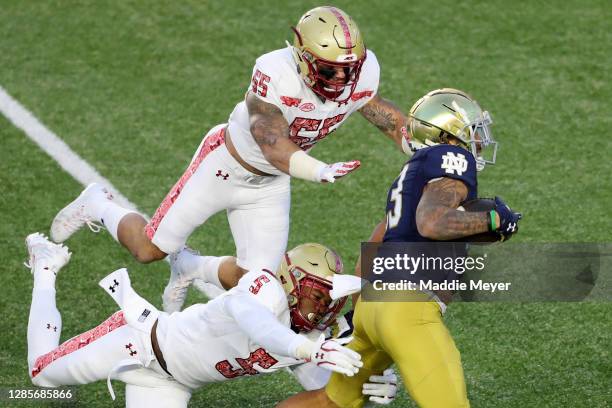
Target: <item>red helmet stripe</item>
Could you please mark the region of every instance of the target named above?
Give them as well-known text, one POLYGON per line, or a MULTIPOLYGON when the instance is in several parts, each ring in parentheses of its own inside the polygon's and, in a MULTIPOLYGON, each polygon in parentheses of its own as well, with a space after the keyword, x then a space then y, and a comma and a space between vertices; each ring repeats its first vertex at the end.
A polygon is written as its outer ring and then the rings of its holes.
POLYGON ((277 276, 268 269, 262 268, 263 271, 271 275, 276 278, 276 277, 277 276))
POLYGON ((329 7, 330 10, 338 20, 340 24, 344 34, 346 45, 347 50, 346 54, 351 54, 353 46, 348 24, 347 22, 339 10, 333 7, 329 7))

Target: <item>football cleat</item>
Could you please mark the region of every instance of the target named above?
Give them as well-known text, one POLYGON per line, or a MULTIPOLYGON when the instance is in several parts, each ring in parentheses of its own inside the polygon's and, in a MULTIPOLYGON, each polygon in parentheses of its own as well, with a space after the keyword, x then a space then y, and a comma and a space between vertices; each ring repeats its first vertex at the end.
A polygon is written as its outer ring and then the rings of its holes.
POLYGON ((96 183, 92 183, 73 201, 61 210, 54 219, 51 226, 51 239, 56 242, 60 243, 65 241, 84 225, 86 225, 94 232, 99 232, 103 227, 95 222, 96 220, 92 213, 92 206, 103 200, 112 200, 113 196, 106 188, 96 183))
POLYGON ((193 282, 196 277, 196 270, 189 261, 193 256, 199 256, 200 252, 185 246, 182 250, 177 253, 168 255, 167 259, 170 264, 171 275, 168 283, 164 290, 162 297, 164 311, 171 313, 176 311, 180 311, 185 301, 189 287, 193 282))
POLYGON ((32 273, 36 270, 43 269, 52 271, 56 275, 61 268, 68 262, 71 256, 71 252, 69 252, 68 248, 60 244, 56 244, 50 241, 42 233, 32 233, 26 237, 25 241, 29 256, 29 260, 23 264, 30 269, 32 273))

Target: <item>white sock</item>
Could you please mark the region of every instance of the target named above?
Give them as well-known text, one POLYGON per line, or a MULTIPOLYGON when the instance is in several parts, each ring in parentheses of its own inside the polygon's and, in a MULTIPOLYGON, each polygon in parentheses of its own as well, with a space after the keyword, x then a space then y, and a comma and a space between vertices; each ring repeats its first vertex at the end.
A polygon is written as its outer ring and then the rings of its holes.
POLYGON ((205 281, 214 285, 223 290, 226 290, 221 283, 218 274, 220 265, 223 260, 230 257, 226 256, 217 257, 215 256, 197 256, 198 267, 198 271, 199 277, 205 281))
POLYGON ((193 271, 192 273, 194 278, 198 278, 206 282, 213 284, 223 290, 225 290, 220 282, 218 274, 219 267, 222 261, 228 257, 224 256, 220 257, 214 256, 202 256, 193 254, 188 251, 184 251, 184 253, 180 255, 180 262, 184 263, 181 266, 183 270, 193 271))
POLYGON ((96 210, 97 213, 96 216, 99 220, 106 228, 113 238, 118 242, 118 227, 120 222, 122 218, 128 214, 133 213, 139 214, 135 211, 126 209, 122 207, 111 201, 106 201, 105 204, 96 210))
POLYGON ((51 290, 55 291, 56 274, 52 271, 45 267, 39 266, 34 269, 33 273, 34 279, 33 290, 51 290))
MULTIPOLYGON (((56 307, 55 288, 51 287, 47 287, 41 288, 37 281, 44 276, 41 272, 39 277, 35 277, 35 284, 32 293, 32 300, 29 317, 27 333, 28 355, 28 364, 30 373, 37 358, 56 348, 59 344, 62 323, 60 314, 56 307)), ((48 271, 40 271, 47 272, 46 275, 53 275, 53 273, 48 271)))

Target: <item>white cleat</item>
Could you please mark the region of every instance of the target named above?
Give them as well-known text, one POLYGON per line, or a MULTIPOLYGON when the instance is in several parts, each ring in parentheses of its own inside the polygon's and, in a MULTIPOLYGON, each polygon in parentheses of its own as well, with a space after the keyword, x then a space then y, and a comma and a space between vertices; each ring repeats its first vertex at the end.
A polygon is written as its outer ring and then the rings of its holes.
POLYGON ((164 311, 171 313, 181 310, 186 298, 189 286, 191 285, 196 277, 197 270, 193 267, 195 263, 189 262, 191 257, 200 256, 200 252, 185 246, 182 250, 175 254, 169 255, 167 259, 170 264, 171 275, 168 283, 164 290, 162 297, 164 311))
POLYGON ((29 261, 23 264, 30 269, 32 273, 36 270, 40 270, 40 268, 51 271, 56 275, 61 268, 68 262, 71 256, 71 252, 64 245, 52 243, 42 233, 32 233, 25 238, 26 245, 29 255, 29 261))
POLYGON ((50 231, 51 239, 56 242, 60 243, 65 241, 85 224, 94 232, 98 232, 103 227, 95 222, 96 220, 92 213, 92 205, 103 200, 112 200, 113 196, 106 188, 96 183, 92 183, 84 189, 82 193, 73 201, 65 207, 57 214, 52 223, 50 231))

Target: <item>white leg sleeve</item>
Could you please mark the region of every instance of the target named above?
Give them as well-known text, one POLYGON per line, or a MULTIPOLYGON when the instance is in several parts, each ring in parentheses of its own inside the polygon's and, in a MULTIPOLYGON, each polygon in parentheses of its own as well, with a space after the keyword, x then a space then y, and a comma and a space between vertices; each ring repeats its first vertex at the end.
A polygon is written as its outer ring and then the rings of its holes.
POLYGON ((55 296, 56 292, 54 288, 43 288, 39 289, 35 287, 32 293, 32 300, 29 317, 27 334, 28 354, 28 369, 31 374, 35 360, 40 356, 52 350, 58 346, 61 332, 61 316, 56 307, 56 301, 55 296))

